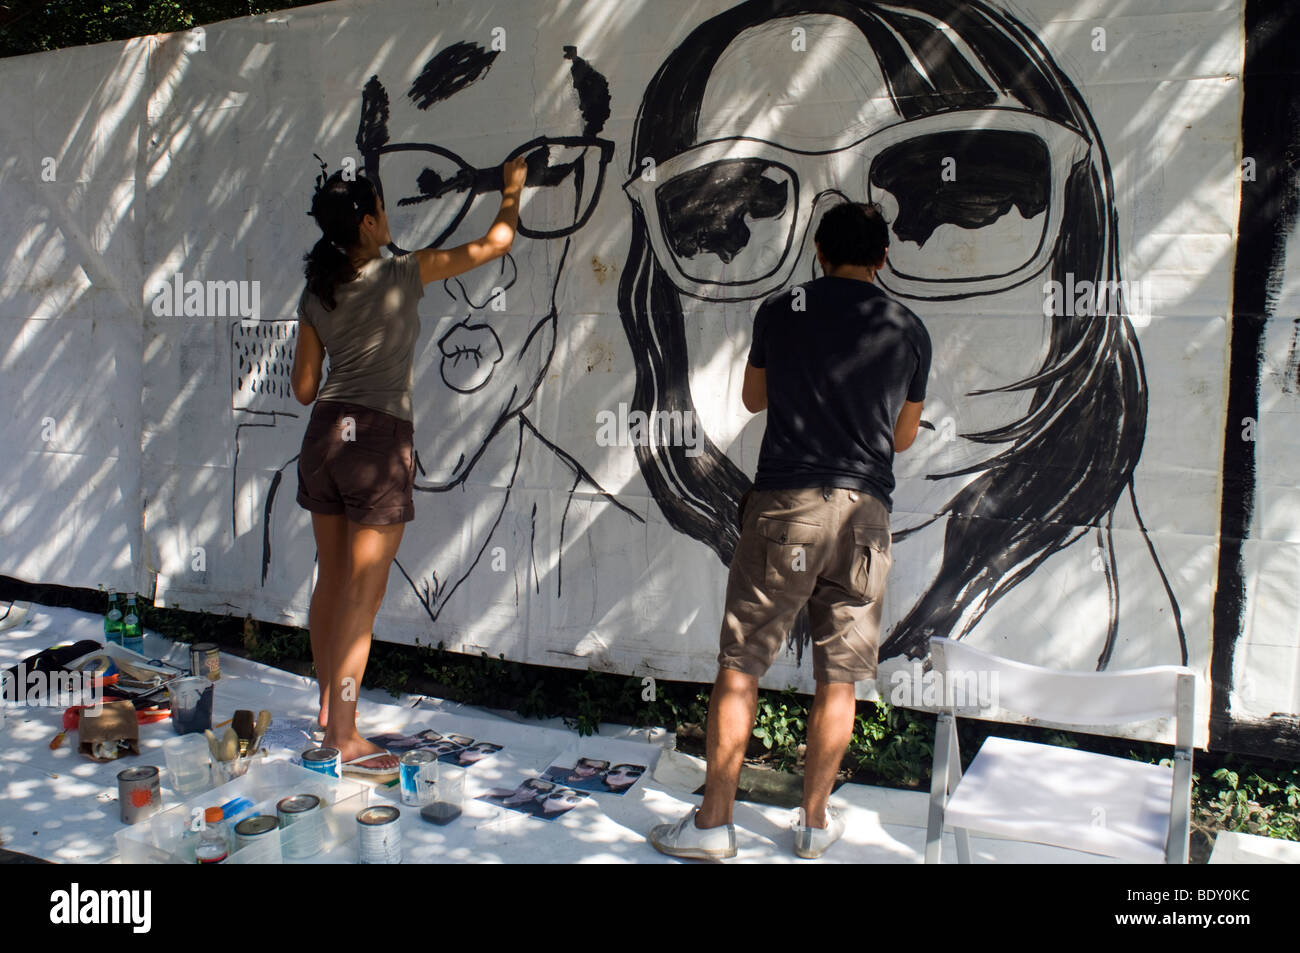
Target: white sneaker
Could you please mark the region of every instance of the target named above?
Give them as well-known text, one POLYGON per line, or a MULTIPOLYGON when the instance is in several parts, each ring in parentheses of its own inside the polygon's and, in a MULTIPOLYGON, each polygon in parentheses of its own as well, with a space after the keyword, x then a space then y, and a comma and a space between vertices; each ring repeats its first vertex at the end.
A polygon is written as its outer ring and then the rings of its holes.
POLYGON ((648 835, 649 842, 662 853, 672 856, 693 859, 722 859, 734 857, 736 853, 734 824, 727 824, 707 829, 698 829, 694 822, 699 808, 692 808, 683 818, 674 824, 663 824, 655 826, 648 835))
POLYGON ((794 851, 797 856, 807 859, 815 859, 821 857, 830 846, 842 836, 845 826, 837 811, 828 806, 826 810, 827 827, 819 828, 805 826, 805 815, 802 807, 796 809, 793 826, 794 834, 794 851))

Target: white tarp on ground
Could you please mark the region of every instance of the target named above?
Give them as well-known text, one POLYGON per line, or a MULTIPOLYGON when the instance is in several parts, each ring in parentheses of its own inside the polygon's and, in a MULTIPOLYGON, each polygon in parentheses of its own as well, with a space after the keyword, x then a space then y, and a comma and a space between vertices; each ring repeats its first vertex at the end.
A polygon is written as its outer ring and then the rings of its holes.
MULTIPOLYGON (((712 679, 735 505, 754 470, 763 426, 738 400, 760 278, 774 267, 787 283, 811 277, 811 216, 830 190, 880 199, 895 222, 892 260, 918 280, 881 279, 925 320, 935 346, 924 432, 897 461, 885 671, 942 633, 1015 658, 1074 669, 1185 662, 1208 679, 1224 444, 1235 226, 1241 187, 1242 5, 1228 0, 1187 0, 1138 14, 1130 4, 1028 0, 1013 6, 945 3, 441 2, 329 3, 172 34, 0 62, 3 361, 0 438, 11 451, 0 491, 0 571, 27 580, 154 591, 158 602, 305 625, 315 554, 307 514, 295 506, 296 457, 308 413, 288 391, 303 254, 320 235, 306 213, 319 163, 376 170, 389 197, 418 193, 420 169, 489 170, 538 137, 565 137, 570 226, 553 197, 530 197, 538 238, 521 237, 501 265, 425 290, 415 372, 416 501, 377 625, 378 637, 540 663, 700 681, 712 679), (438 345, 460 323, 499 343, 501 356, 470 382, 438 345), (623 184, 708 139, 722 144, 666 167, 656 215, 637 212, 623 184), (675 442, 652 432, 640 448, 628 412, 690 411, 675 442), (726 302, 696 279, 711 270, 744 285, 726 302), (705 161, 741 159, 756 178, 737 184, 705 161), (777 185, 781 209, 745 206, 777 185), (1055 315, 1044 317, 1051 280, 1061 281, 1055 315), (1111 287, 1105 302, 1083 290, 1084 280, 1111 287), (968 436, 1010 426, 999 444, 968 436)), ((1298 711, 1295 560, 1254 562, 1250 617, 1270 624, 1239 659, 1237 716, 1298 711)), ((464 207, 450 242, 480 233, 496 207, 489 184, 483 193, 391 210, 395 240, 428 243, 464 207)), ((791 650, 764 683, 811 687, 811 665, 791 650)), ((1294 393, 1261 410, 1261 435, 1294 414, 1294 393)), ((1292 495, 1270 500, 1269 525, 1291 525, 1292 495)), ((1295 452, 1270 445, 1276 473, 1295 467, 1295 452)), ((1197 697, 1203 744, 1211 694, 1204 679, 1197 697)))
MULTIPOLYGON (((700 798, 691 792, 702 783, 697 759, 669 753, 675 741, 661 729, 639 730, 604 724, 599 736, 582 737, 556 723, 513 718, 433 698, 389 695, 366 689, 359 700, 358 725, 366 735, 389 731, 412 733, 428 728, 494 740, 505 748, 467 771, 465 792, 470 799, 498 787, 511 788, 555 762, 570 764, 579 756, 647 764, 648 772, 624 795, 596 793, 581 805, 550 822, 471 800, 461 818, 442 828, 423 823, 413 807, 400 807, 403 863, 672 863, 644 840, 652 825, 677 819, 700 798), (677 759, 668 771, 656 767, 671 757, 677 759)), ((75 752, 75 734, 56 752, 47 746, 61 722, 62 709, 35 706, 8 710, 0 756, 0 843, 11 850, 62 863, 101 863, 118 859, 115 835, 122 831, 115 776, 122 768, 146 764, 161 768, 163 808, 181 804, 166 772, 162 745, 175 736, 170 721, 140 727, 140 755, 105 764, 94 763, 75 752)), ((847 784, 837 789, 832 801, 846 819, 845 839, 823 859, 829 863, 920 863, 923 857, 928 794, 847 784)), ((226 720, 238 708, 271 708, 277 723, 313 717, 317 695, 313 681, 223 654, 221 679, 215 684, 214 721, 226 720)), ((56 641, 97 637, 100 619, 71 609, 33 606, 31 614, 0 643, 0 668, 7 668, 56 641)), ((738 862, 794 862, 789 809, 743 803, 736 805, 738 862)), ((977 862, 1062 863, 1113 863, 1109 859, 1045 846, 978 837, 971 840, 977 862)), ((145 650, 177 665, 187 664, 187 647, 147 633, 145 650)), ((399 804, 398 789, 374 784, 370 804, 399 804)), ((329 863, 348 863, 355 859, 355 841, 328 854, 329 863)), ((945 834, 944 860, 956 862, 954 842, 945 834)), ((289 758, 291 751, 272 750, 274 758, 289 758)))

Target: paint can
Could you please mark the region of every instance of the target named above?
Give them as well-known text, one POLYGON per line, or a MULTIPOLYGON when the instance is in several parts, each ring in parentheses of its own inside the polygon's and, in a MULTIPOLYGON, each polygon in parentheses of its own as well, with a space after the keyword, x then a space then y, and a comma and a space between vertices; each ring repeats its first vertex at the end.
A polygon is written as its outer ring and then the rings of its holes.
POLYGON ((256 862, 263 863, 279 863, 281 859, 279 820, 278 816, 262 814, 246 817, 235 826, 235 849, 239 851, 247 850, 255 852, 256 862))
POLYGON ((301 754, 301 761, 303 767, 316 773, 337 779, 341 779, 341 755, 337 748, 322 746, 308 749, 301 754))
POLYGON ((417 749, 404 753, 400 760, 400 779, 401 799, 403 804, 417 806, 428 802, 434 793, 437 776, 437 757, 432 751, 425 749, 417 749))
POLYGON ((117 774, 121 820, 123 824, 132 825, 155 814, 158 810, 161 802, 160 783, 160 772, 157 767, 143 766, 125 769, 117 774))
POLYGON ((220 680, 219 647, 214 643, 206 642, 191 645, 190 653, 191 676, 200 677, 205 677, 212 681, 220 680))
POLYGON ((399 823, 400 809, 385 805, 365 809, 357 814, 358 830, 358 864, 401 864, 401 836, 399 823))
POLYGON ((290 859, 303 859, 314 856, 323 849, 325 833, 324 815, 319 797, 311 794, 298 794, 280 800, 277 804, 277 815, 281 832, 283 856, 290 859))

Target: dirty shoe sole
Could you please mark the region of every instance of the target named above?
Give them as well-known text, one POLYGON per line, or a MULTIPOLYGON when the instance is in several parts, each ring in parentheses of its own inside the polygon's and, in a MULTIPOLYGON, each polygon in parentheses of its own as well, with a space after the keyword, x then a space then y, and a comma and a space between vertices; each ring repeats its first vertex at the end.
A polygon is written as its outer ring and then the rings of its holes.
POLYGON ((685 859, 714 860, 728 859, 736 856, 737 851, 734 847, 723 849, 710 849, 695 847, 678 847, 665 844, 660 842, 660 835, 670 833, 675 825, 661 825, 651 830, 649 840, 656 850, 666 855, 685 859))
MULTIPOLYGON (((819 859, 835 843, 841 838, 844 832, 844 823, 836 811, 827 809, 827 828, 816 828, 806 827, 797 822, 794 828, 794 854, 803 859, 819 859)), ((802 822, 803 816, 801 808, 797 819, 802 822)))
POLYGON ((810 842, 806 847, 800 843, 800 838, 796 837, 794 852, 797 856, 803 859, 817 859, 824 855, 826 850, 832 845, 828 843, 818 848, 814 848, 810 842))
MULTIPOLYGON (((660 824, 651 829, 648 839, 654 848, 665 855, 686 859, 721 860, 736 856, 734 831, 729 827, 725 828, 726 847, 704 847, 699 843, 709 833, 693 828, 693 822, 696 811, 692 811, 675 824, 660 824)), ((717 840, 723 831, 715 830, 713 840, 717 840)))

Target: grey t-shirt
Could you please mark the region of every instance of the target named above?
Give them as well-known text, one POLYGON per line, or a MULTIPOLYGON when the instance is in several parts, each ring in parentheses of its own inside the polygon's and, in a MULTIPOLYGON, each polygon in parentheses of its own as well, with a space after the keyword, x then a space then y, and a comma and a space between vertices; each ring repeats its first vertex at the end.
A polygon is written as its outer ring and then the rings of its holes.
POLYGON ((355 280, 339 284, 335 289, 336 308, 327 311, 317 296, 304 289, 297 312, 300 322, 314 327, 328 354, 328 372, 316 399, 352 402, 412 421, 413 355, 420 328, 417 302, 424 294, 415 253, 398 256, 374 259, 364 264, 355 280))

